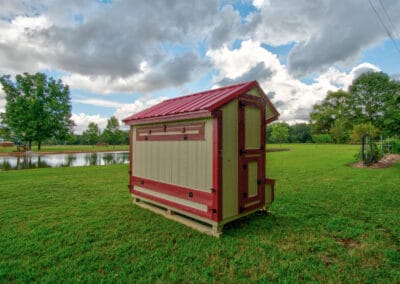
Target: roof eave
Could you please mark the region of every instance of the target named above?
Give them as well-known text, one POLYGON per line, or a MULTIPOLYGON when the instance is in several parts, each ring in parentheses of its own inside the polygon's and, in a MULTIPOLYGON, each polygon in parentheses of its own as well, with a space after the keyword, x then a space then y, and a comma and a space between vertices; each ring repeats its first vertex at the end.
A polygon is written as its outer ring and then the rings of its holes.
POLYGON ((163 116, 158 116, 140 119, 133 119, 131 120, 128 118, 122 121, 127 125, 139 125, 156 123, 167 122, 183 120, 200 118, 211 117, 212 115, 211 111, 205 110, 202 110, 198 111, 184 113, 181 113, 163 116))

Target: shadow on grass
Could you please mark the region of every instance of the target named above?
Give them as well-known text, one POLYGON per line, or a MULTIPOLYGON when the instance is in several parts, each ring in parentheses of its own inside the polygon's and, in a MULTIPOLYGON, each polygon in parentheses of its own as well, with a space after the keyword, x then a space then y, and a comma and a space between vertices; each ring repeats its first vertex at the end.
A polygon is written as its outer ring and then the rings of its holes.
POLYGON ((223 231, 222 237, 227 236, 234 237, 253 236, 265 234, 272 234, 284 231, 290 231, 294 229, 300 225, 298 218, 294 217, 283 216, 279 216, 269 212, 260 214, 258 211, 254 213, 249 215, 228 223, 224 226, 223 231))

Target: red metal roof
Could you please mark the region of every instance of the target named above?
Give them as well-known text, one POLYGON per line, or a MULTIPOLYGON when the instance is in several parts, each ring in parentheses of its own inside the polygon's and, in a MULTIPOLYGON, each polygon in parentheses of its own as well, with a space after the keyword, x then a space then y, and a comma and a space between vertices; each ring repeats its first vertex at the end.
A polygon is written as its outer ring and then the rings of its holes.
POLYGON ((224 87, 184 96, 166 100, 160 103, 124 119, 123 121, 127 124, 131 124, 131 122, 135 121, 135 123, 157 121, 166 119, 169 117, 174 119, 183 118, 210 116, 212 111, 217 109, 238 96, 248 91, 255 86, 259 87, 257 80, 248 82, 238 84, 224 87))

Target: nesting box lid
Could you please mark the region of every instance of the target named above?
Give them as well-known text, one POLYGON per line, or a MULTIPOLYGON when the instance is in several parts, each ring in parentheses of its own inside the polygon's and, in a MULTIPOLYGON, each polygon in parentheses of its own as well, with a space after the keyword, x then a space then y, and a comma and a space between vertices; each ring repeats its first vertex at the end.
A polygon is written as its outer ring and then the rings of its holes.
POLYGON ((131 125, 147 123, 151 123, 170 120, 177 120, 211 116, 213 111, 234 99, 240 95, 245 93, 254 87, 257 87, 263 95, 266 102, 270 107, 272 115, 267 121, 272 121, 278 118, 279 114, 262 90, 257 81, 247 82, 210 90, 184 96, 166 100, 160 103, 128 117, 122 121, 126 124, 131 125))

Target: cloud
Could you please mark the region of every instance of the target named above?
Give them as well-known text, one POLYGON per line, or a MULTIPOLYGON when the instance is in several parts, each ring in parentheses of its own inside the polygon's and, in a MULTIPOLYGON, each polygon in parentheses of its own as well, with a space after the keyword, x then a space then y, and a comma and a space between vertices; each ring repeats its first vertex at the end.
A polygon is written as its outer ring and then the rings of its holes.
POLYGON ((112 108, 118 108, 123 106, 124 104, 108 100, 98 99, 74 99, 73 102, 77 102, 78 103, 91 105, 96 106, 112 108))
MULTIPOLYGON (((86 103, 88 104, 106 107, 112 107, 116 108, 114 115, 120 122, 120 129, 127 129, 127 127, 122 123, 122 119, 154 105, 162 101, 167 99, 167 97, 161 97, 153 98, 148 95, 139 98, 132 103, 128 104, 119 103, 115 103, 111 101, 106 100, 90 99, 83 99, 78 101, 81 103, 86 103)), ((104 130, 107 124, 107 120, 110 118, 103 117, 99 114, 95 115, 88 115, 84 113, 80 113, 78 114, 72 113, 71 118, 76 125, 74 129, 74 133, 80 134, 87 129, 89 123, 93 122, 97 124, 101 130, 104 130)))
POLYGON ((233 79, 227 78, 225 78, 216 83, 218 85, 223 86, 237 84, 237 83, 249 81, 254 80, 254 78, 261 78, 265 80, 273 76, 273 71, 267 68, 266 67, 264 62, 260 62, 258 63, 248 71, 240 76, 233 79))
POLYGON ((80 113, 78 114, 72 113, 71 118, 74 122, 76 126, 74 128, 74 133, 79 134, 80 134, 87 129, 89 123, 92 122, 96 123, 99 127, 100 129, 104 129, 106 127, 107 123, 107 118, 103 117, 99 115, 88 115, 84 113, 80 113))
POLYGON ((189 52, 172 58, 168 61, 162 63, 158 65, 150 67, 148 62, 142 62, 139 67, 140 71, 136 74, 124 78, 108 76, 92 76, 76 74, 68 75, 63 77, 62 81, 73 88, 87 90, 99 94, 126 93, 138 92, 149 93, 152 91, 173 86, 181 85, 198 77, 210 69, 210 64, 205 60, 200 60, 197 54, 189 52))
MULTIPOLYGON (((70 74, 72 82, 81 81, 80 85, 90 89, 84 78, 97 82, 101 81, 114 83, 117 88, 110 88, 110 92, 116 90, 126 90, 128 86, 131 91, 152 90, 185 83, 191 80, 207 67, 207 63, 202 61, 195 51, 198 43, 207 38, 213 26, 221 26, 222 20, 218 17, 219 5, 217 0, 207 0, 199 2, 177 1, 117 1, 106 4, 84 4, 84 8, 78 9, 78 1, 68 1, 68 3, 57 1, 32 2, 31 5, 4 5, 8 14, 5 21, 0 19, 0 67, 0 71, 12 73, 48 69, 59 70, 70 74), (141 68, 144 61, 150 67, 151 72, 144 74, 141 68)), ((222 14, 236 13, 231 9, 224 8, 222 14)))
POLYGON ((363 72, 372 71, 379 71, 379 69, 372 64, 366 63, 361 64, 352 69, 349 73, 341 72, 335 68, 331 68, 326 72, 317 77, 312 84, 305 84, 291 75, 288 71, 285 65, 282 65, 274 54, 263 48, 260 43, 249 40, 242 43, 240 49, 229 50, 226 46, 220 49, 208 52, 207 54, 214 65, 216 72, 214 79, 215 85, 219 86, 225 83, 253 80, 258 80, 264 90, 268 95, 280 113, 280 119, 289 123, 304 122, 309 121, 309 115, 314 104, 321 102, 325 97, 328 91, 334 91, 340 88, 347 89, 354 79, 363 72))
POLYGON ((125 118, 138 112, 150 107, 167 99, 169 98, 165 97, 152 98, 149 96, 143 96, 145 97, 141 97, 136 100, 131 104, 125 104, 122 106, 118 108, 114 114, 120 121, 125 118))
MULTIPOLYGON (((260 8, 260 12, 254 13, 248 17, 247 36, 255 40, 275 46, 292 43, 296 43, 288 56, 288 64, 289 72, 295 76, 302 76, 325 71, 335 64, 346 66, 358 59, 363 49, 371 47, 384 39, 388 37, 367 1, 362 0, 350 1, 337 1, 331 0, 314 2, 306 0, 297 1, 289 1, 271 0, 269 1, 254 1, 253 4, 260 8)), ((400 24, 400 18, 396 16, 400 10, 400 2, 395 0, 385 1, 385 6, 396 27, 400 24)), ((375 6, 383 14, 380 5, 375 6)))
MULTIPOLYGON (((348 67, 360 54, 363 49, 370 47, 387 37, 370 6, 364 0, 340 1, 329 0, 316 2, 287 0, 255 0, 251 3, 257 8, 245 18, 241 18, 239 11, 227 2, 215 0, 194 1, 134 1, 124 0, 107 2, 71 0, 67 2, 59 0, 28 1, 6 1, 0 4, 0 72, 10 73, 33 72, 51 69, 60 71, 66 75, 71 87, 100 93, 129 92, 149 92, 172 86, 182 85, 209 71, 209 64, 202 56, 204 49, 219 50, 225 46, 231 46, 235 40, 250 40, 275 46, 294 44, 288 59, 288 69, 290 74, 297 77, 326 71, 336 63, 348 67)), ((384 4, 396 26, 400 24, 400 18, 396 14, 400 9, 400 1, 388 0, 384 4)))
POLYGON ((238 35, 237 33, 240 29, 241 19, 238 11, 235 11, 232 6, 228 5, 222 8, 220 13, 218 17, 219 21, 213 28, 210 38, 210 48, 215 49, 220 47, 227 42, 234 40, 238 35))

